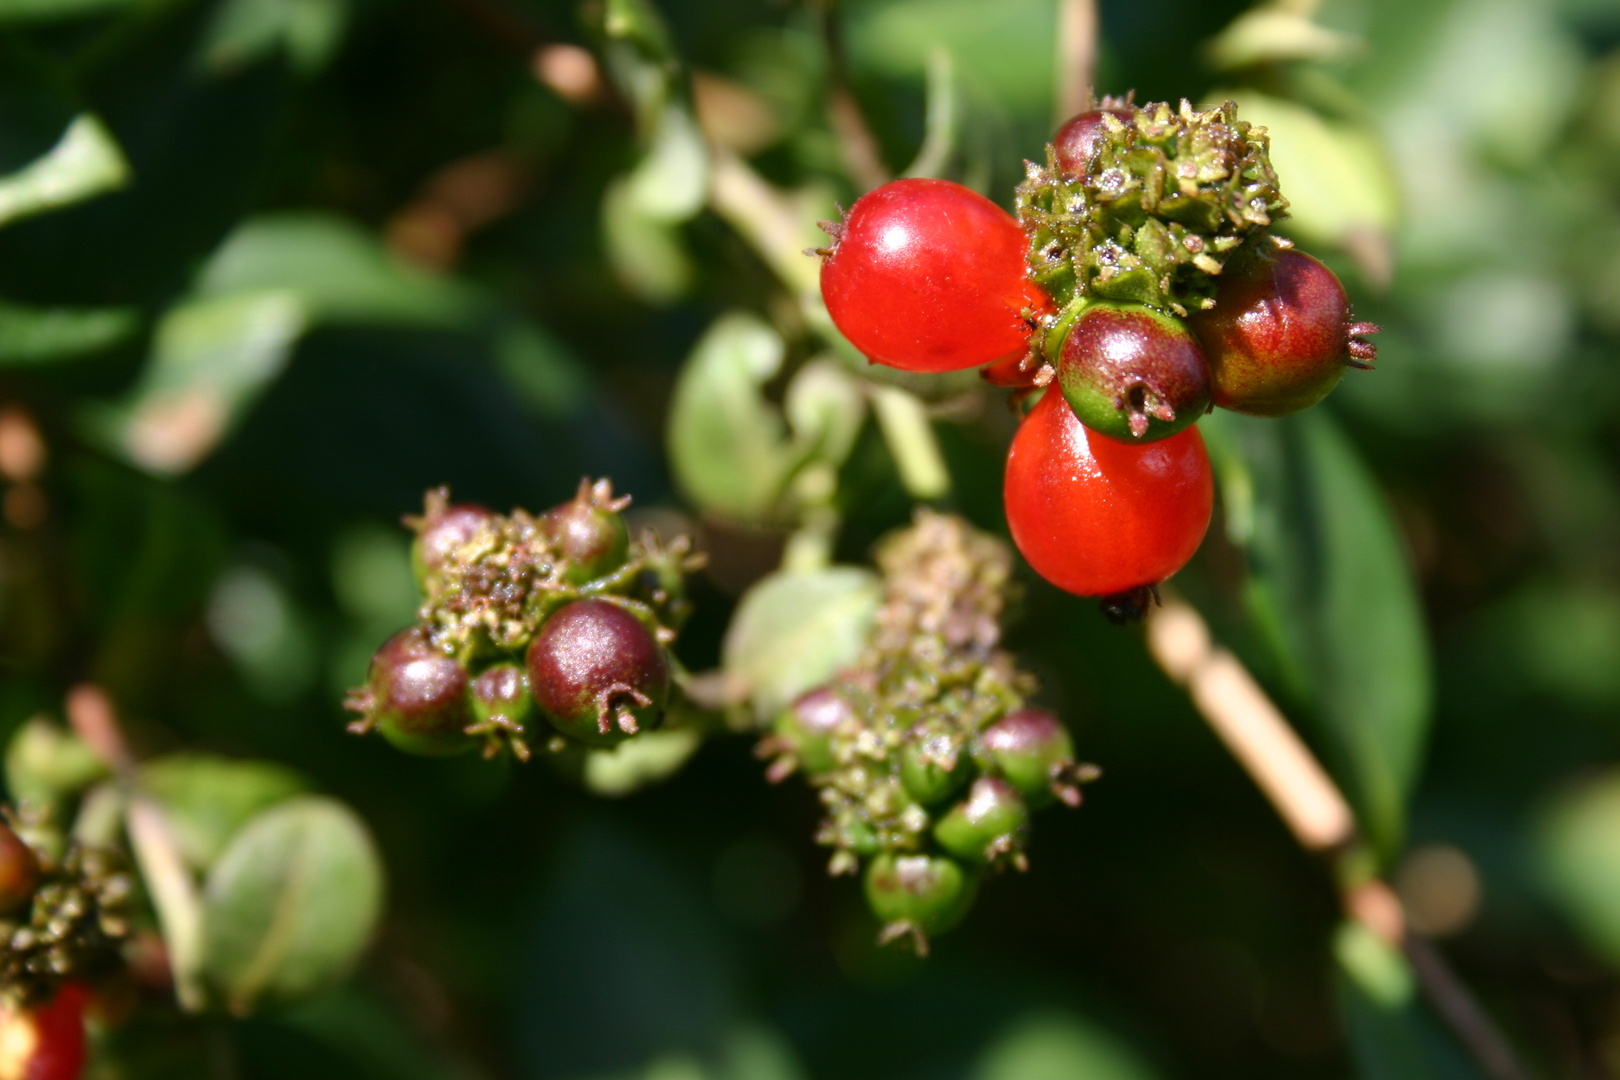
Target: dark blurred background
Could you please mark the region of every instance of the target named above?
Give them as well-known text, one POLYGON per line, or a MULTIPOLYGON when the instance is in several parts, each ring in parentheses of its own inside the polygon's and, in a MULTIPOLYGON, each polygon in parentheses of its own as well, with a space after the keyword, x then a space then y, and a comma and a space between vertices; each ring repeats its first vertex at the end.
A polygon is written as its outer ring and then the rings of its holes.
MULTIPOLYGON (((0 728, 59 711, 66 687, 93 677, 117 699, 143 752, 190 747, 284 762, 352 803, 377 832, 389 871, 389 912, 378 944, 346 987, 250 1022, 149 1020, 122 1035, 99 1075, 607 1080, 1108 1080, 1478 1076, 1420 1005, 1368 1017, 1327 870, 1306 855, 1130 632, 1030 576, 1010 642, 1104 776, 1081 809, 1038 818, 1029 873, 1003 875, 928 961, 880 949, 855 883, 826 878, 813 794, 800 782, 766 785, 747 737, 714 738, 673 778, 616 800, 589 793, 542 762, 415 759, 343 733, 342 692, 416 604, 401 519, 436 484, 489 506, 543 509, 595 475, 769 569, 781 532, 722 525, 682 499, 663 449, 667 404, 684 356, 721 312, 749 309, 777 326, 795 363, 813 346, 768 257, 710 209, 657 219, 611 201, 650 138, 600 64, 605 9, 552 0, 0 0, 0 174, 27 167, 77 122, 108 176, 70 204, 14 216, 0 232, 0 469, 7 475, 0 552, 0 728)), ((1332 456, 1395 525, 1388 588, 1421 604, 1412 641, 1299 607, 1340 601, 1278 586, 1284 640, 1307 621, 1341 677, 1395 690, 1371 723, 1294 685, 1246 590, 1232 493, 1185 585, 1343 775, 1347 740, 1387 740, 1395 793, 1373 810, 1392 881, 1540 1076, 1620 1077, 1620 41, 1620 5, 1608 0, 1327 0, 1250 9, 1237 0, 1105 0, 1100 9, 1098 89, 1150 100, 1238 96, 1246 116, 1270 127, 1298 239, 1341 271, 1361 316, 1384 324, 1377 372, 1352 374, 1324 408, 1332 456)), ((1004 202, 1053 127, 1056 0, 663 0, 661 10, 706 135, 822 217, 860 193, 829 98, 853 95, 888 173, 904 170, 929 132, 930 95, 954 102, 947 174, 1004 202)), ((955 481, 945 505, 1001 535, 1000 466, 1012 420, 998 399, 978 398, 935 424, 955 481)), ((911 501, 871 424, 841 470, 839 558, 862 562, 879 534, 908 520, 911 501)), ((744 575, 701 576, 679 654, 694 671, 713 667, 744 575)), ((1343 557, 1363 547, 1355 501, 1305 515, 1343 557)), ((1328 569, 1303 565, 1355 595, 1363 568, 1328 569)), ((1265 532, 1265 447, 1250 447, 1265 532)), ((1210 434, 1237 448, 1253 433, 1230 425, 1210 434)))

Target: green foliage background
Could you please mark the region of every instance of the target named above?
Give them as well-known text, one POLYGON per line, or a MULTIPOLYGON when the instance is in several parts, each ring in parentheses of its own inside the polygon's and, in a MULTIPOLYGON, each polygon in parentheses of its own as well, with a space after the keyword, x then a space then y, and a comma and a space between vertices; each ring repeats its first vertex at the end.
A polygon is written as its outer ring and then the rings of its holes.
MULTIPOLYGON (((837 473, 838 559, 856 563, 913 502, 873 423, 845 432, 759 412, 816 347, 794 294, 807 272, 702 205, 701 163, 681 158, 682 74, 637 106, 568 103, 535 75, 538 50, 562 42, 636 50, 631 69, 721 76, 756 124, 743 157, 813 218, 856 196, 827 109, 827 91, 846 79, 896 173, 931 139, 928 166, 1003 200, 1053 127, 1054 0, 666 0, 667 41, 638 22, 639 4, 532 0, 0 0, 0 403, 23 404, 46 434, 45 522, 0 532, 0 726, 59 711, 66 687, 93 677, 118 700, 142 751, 198 750, 281 761, 358 808, 377 835, 389 873, 384 932, 349 985, 241 1022, 143 1014, 104 1041, 102 1077, 233 1077, 1082 1080, 1475 1076, 1411 993, 1409 971, 1339 923, 1333 888, 1128 632, 1032 578, 1011 641, 1104 776, 1080 812, 1039 818, 1030 873, 999 879, 927 964, 880 950, 855 886, 823 876, 814 800, 801 784, 765 785, 746 739, 714 739, 668 782, 607 801, 537 763, 417 760, 342 734, 341 692, 415 605, 401 517, 435 484, 496 508, 558 503, 584 475, 609 476, 646 511, 689 515, 716 557, 679 650, 692 669, 714 667, 740 589, 776 564, 785 533, 770 520, 806 429, 850 448, 837 473), (733 476, 714 475, 703 438, 671 438, 697 461, 684 505, 663 449, 678 372, 701 339, 718 401, 734 445, 759 445, 733 476), (442 214, 471 184, 482 208, 445 234, 442 214)), ((1321 410, 1280 424, 1209 418, 1223 501, 1209 543, 1179 584, 1266 682, 1334 770, 1398 881, 1404 852, 1441 842, 1464 851, 1484 883, 1479 912, 1444 948, 1541 1076, 1620 1076, 1620 119, 1620 7, 1608 0, 1322 0, 1316 36, 1241 22, 1237 0, 1104 1, 1098 88, 1155 100, 1232 92, 1273 134, 1299 240, 1341 269, 1361 316, 1384 324, 1377 373, 1353 374, 1321 410)), ((940 503, 1001 534, 999 467, 1013 420, 996 399, 934 423, 954 484, 940 503)))

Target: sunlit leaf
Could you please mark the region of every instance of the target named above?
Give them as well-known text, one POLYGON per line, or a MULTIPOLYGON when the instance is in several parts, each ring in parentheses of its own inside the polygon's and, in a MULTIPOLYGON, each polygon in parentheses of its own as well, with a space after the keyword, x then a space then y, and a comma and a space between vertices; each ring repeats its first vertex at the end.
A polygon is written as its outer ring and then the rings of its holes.
POLYGON ((984 1052, 970 1076, 975 1080, 1154 1080, 1156 1074, 1131 1049, 1104 1028, 1068 1012, 1042 1011, 1017 1018, 984 1052))
POLYGON ((235 760, 211 755, 186 753, 157 758, 142 765, 139 780, 141 788, 159 803, 187 862, 195 869, 207 869, 237 830, 259 812, 305 790, 306 782, 291 770, 270 762, 235 760))
POLYGON ((650 784, 662 781, 681 769, 702 744, 702 734, 692 729, 671 729, 645 732, 610 749, 591 750, 586 753, 583 775, 585 787, 596 794, 613 797, 626 795, 650 784))
POLYGON ((811 572, 770 574, 745 593, 724 639, 723 663, 726 673, 744 688, 758 716, 770 716, 803 693, 827 681, 839 669, 855 661, 866 641, 879 603, 881 587, 876 574, 864 568, 841 566, 811 572))
POLYGON ((84 113, 71 123, 55 146, 44 156, 22 169, 0 178, 0 225, 82 201, 123 187, 131 178, 130 168, 116 141, 100 120, 84 113))
POLYGON ((857 66, 886 75, 922 79, 935 47, 944 46, 967 74, 1010 109, 1046 110, 1052 99, 1055 49, 1052 42, 1057 10, 1055 0, 1000 0, 994 4, 978 0, 880 0, 851 7, 848 17, 849 48, 857 66))
POLYGON ((339 45, 348 14, 348 0, 226 0, 217 8, 198 55, 202 67, 214 73, 230 73, 277 51, 284 50, 297 69, 308 73, 323 67, 339 45))
POLYGON ((0 302, 0 365, 36 364, 75 358, 107 347, 128 338, 139 326, 139 314, 134 308, 114 307, 104 308, 32 307, 0 302))
POLYGON ((1615 964, 1620 965, 1620 774, 1611 771, 1555 796, 1543 812, 1532 851, 1547 892, 1577 927, 1591 946, 1615 964))
POLYGON ((680 298, 691 288, 695 271, 678 226, 666 218, 647 213, 638 203, 627 179, 621 179, 610 184, 604 194, 602 206, 603 239, 606 253, 620 283, 626 290, 649 304, 666 305, 680 298))

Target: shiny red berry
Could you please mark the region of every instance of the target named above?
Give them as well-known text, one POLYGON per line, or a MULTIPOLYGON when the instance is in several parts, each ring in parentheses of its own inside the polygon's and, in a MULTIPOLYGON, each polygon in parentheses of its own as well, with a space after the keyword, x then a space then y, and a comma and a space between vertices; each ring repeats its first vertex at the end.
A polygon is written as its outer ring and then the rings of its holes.
POLYGON ((1202 348, 1184 324, 1173 316, 1138 304, 1102 302, 1089 305, 1078 314, 1063 340, 1056 374, 1064 396, 1080 421, 1093 431, 1127 442, 1152 442, 1178 433, 1207 412, 1211 401, 1210 375, 1202 348))
POLYGON ((453 754, 470 748, 474 744, 464 731, 473 721, 467 672, 459 663, 434 647, 419 628, 410 628, 391 637, 373 656, 365 687, 351 695, 347 705, 363 715, 350 729, 361 733, 376 727, 390 743, 408 752, 432 756, 453 754))
POLYGON ((1047 310, 1051 302, 1026 276, 1026 237, 1015 219, 994 203, 964 186, 943 180, 914 178, 890 182, 859 198, 842 222, 826 226, 834 238, 821 267, 821 287, 828 310, 839 330, 871 361, 910 371, 943 372, 978 366, 1025 352, 1032 327, 1022 312, 1047 310))
POLYGON ((1110 107, 1090 110, 1073 117, 1060 128, 1052 140, 1060 173, 1068 179, 1084 176, 1095 152, 1098 136, 1105 128, 1105 116, 1112 115, 1128 124, 1134 120, 1134 109, 1110 107))
POLYGON ((526 661, 531 692, 545 719, 561 734, 589 744, 608 745, 660 722, 670 682, 670 662, 652 632, 623 607, 602 599, 584 599, 565 605, 547 620, 529 647, 526 661))
POLYGON ((1204 345, 1211 367, 1215 405, 1260 417, 1288 415, 1316 404, 1335 387, 1348 366, 1368 367, 1376 357, 1376 347, 1362 338, 1378 330, 1376 324, 1351 322, 1348 298, 1337 276, 1318 260, 1292 248, 1250 258, 1222 273, 1213 310, 1194 312, 1189 322, 1204 345))
POLYGON ((1004 485, 1004 504, 1010 531, 1018 549, 1041 577, 1074 594, 1105 597, 1157 584, 1181 568, 1197 549, 1209 522, 1213 504, 1213 476, 1201 436, 1195 426, 1169 438, 1143 445, 1126 444, 1088 432, 1060 394, 1048 392, 1020 426, 1009 452, 1004 485))
POLYGON ((90 994, 83 984, 68 981, 44 1006, 31 1009, 9 1006, 0 1007, 0 1077, 15 1077, 19 1080, 79 1080, 86 1064, 87 1051, 84 1027, 84 1011, 90 994))

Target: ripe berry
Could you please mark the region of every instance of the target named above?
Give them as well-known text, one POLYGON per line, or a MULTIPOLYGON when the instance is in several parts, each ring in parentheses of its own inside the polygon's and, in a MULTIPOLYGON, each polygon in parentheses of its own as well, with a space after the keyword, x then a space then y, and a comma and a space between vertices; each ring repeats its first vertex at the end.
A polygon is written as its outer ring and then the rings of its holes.
POLYGON ((975 780, 966 797, 954 806, 935 826, 934 835, 940 846, 954 855, 967 860, 988 862, 1010 854, 1022 869, 1022 861, 1018 848, 1029 822, 1028 809, 1018 790, 1005 780, 993 777, 981 777, 975 780))
POLYGON ((586 743, 605 746, 658 723, 667 697, 670 677, 669 661, 653 633, 625 608, 603 599, 584 599, 565 605, 547 620, 529 647, 526 663, 531 691, 543 715, 560 733, 586 743))
POLYGON ((526 725, 534 709, 534 701, 530 692, 528 676, 524 666, 506 661, 489 667, 472 680, 470 690, 471 704, 474 722, 468 729, 469 734, 495 736, 496 741, 489 742, 487 753, 494 753, 503 740, 523 760, 527 760, 528 750, 524 738, 526 725))
POLYGON ((564 559, 563 578, 571 584, 583 584, 618 569, 627 560, 629 545, 628 528, 618 511, 629 499, 614 500, 606 480, 596 487, 583 480, 575 498, 548 511, 542 519, 542 525, 564 559))
POLYGON ((1076 178, 1084 176, 1095 150, 1098 135, 1104 128, 1106 115, 1113 115, 1128 124, 1134 120, 1134 108, 1109 107, 1095 109, 1078 114, 1063 125, 1052 140, 1060 173, 1066 178, 1076 178))
POLYGON ((872 859, 865 875, 865 892, 869 906, 875 915, 886 924, 881 940, 888 941, 909 933, 922 951, 926 951, 926 935, 943 933, 956 925, 970 908, 976 893, 976 879, 954 860, 946 857, 884 853, 872 859))
POLYGON ((494 517, 492 511, 474 504, 448 504, 448 488, 440 488, 428 494, 424 514, 417 518, 407 518, 407 522, 415 527, 417 535, 412 545, 412 561, 419 586, 426 587, 428 576, 439 571, 462 545, 468 542, 480 526, 494 517))
POLYGON ((1064 338, 1057 370, 1062 393, 1082 423, 1092 430, 1122 441, 1147 442, 1165 438, 1186 428, 1209 410, 1211 393, 1208 366, 1198 342, 1180 320, 1139 304, 1093 303, 1080 312, 1064 338))
POLYGON ((960 185, 942 180, 913 178, 888 183, 860 197, 842 221, 825 226, 834 239, 821 268, 822 293, 832 320, 853 345, 874 362, 910 371, 943 372, 978 366, 1025 352, 1032 327, 1022 313, 1047 309, 1051 301, 1026 277, 1025 236, 1017 221, 990 200, 960 185))
POLYGON ((777 715, 774 725, 775 734, 781 747, 793 756, 799 766, 812 775, 829 772, 837 765, 832 739, 838 730, 849 725, 855 718, 854 709, 844 698, 829 688, 823 687, 806 693, 777 715))
POLYGON ((1369 367, 1376 356, 1376 347, 1361 338, 1379 330, 1375 323, 1351 323, 1348 299, 1340 281, 1328 267, 1304 252, 1291 249, 1255 256, 1230 268, 1220 279, 1215 308, 1193 313, 1190 322, 1205 348, 1211 366, 1214 404, 1231 410, 1261 416, 1284 416, 1316 404, 1336 386, 1348 366, 1369 367))
POLYGON ((0 1008, 0 1076, 20 1080, 80 1080, 86 1061, 86 1043, 83 1016, 88 997, 88 989, 82 983, 68 982, 43 1006, 31 1010, 9 1005, 0 1008))
POLYGON ((1035 708, 1027 708, 1005 715, 983 731, 982 743, 1004 778, 1034 806, 1042 805, 1056 795, 1072 805, 1079 803, 1079 794, 1070 777, 1074 769, 1072 740, 1066 728, 1051 714, 1035 708))
POLYGON ((365 687, 352 694, 345 705, 363 714, 349 729, 360 734, 376 727, 392 745, 412 753, 437 756, 459 753, 474 745, 464 731, 473 720, 466 670, 452 658, 432 646, 423 631, 412 627, 393 636, 373 655, 365 687))
POLYGON ((31 847, 18 836, 8 824, 0 822, 0 915, 8 915, 21 909, 31 901, 40 880, 40 869, 37 857, 31 847))
POLYGON ((1213 507, 1213 476, 1203 442, 1196 427, 1147 445, 1128 444, 1093 435, 1081 424, 1060 394, 1048 392, 1020 426, 1010 449, 1004 483, 1005 512, 1014 542, 1034 570, 1053 584, 1077 595, 1108 596, 1155 585, 1181 568, 1195 552, 1207 527, 1213 507))

